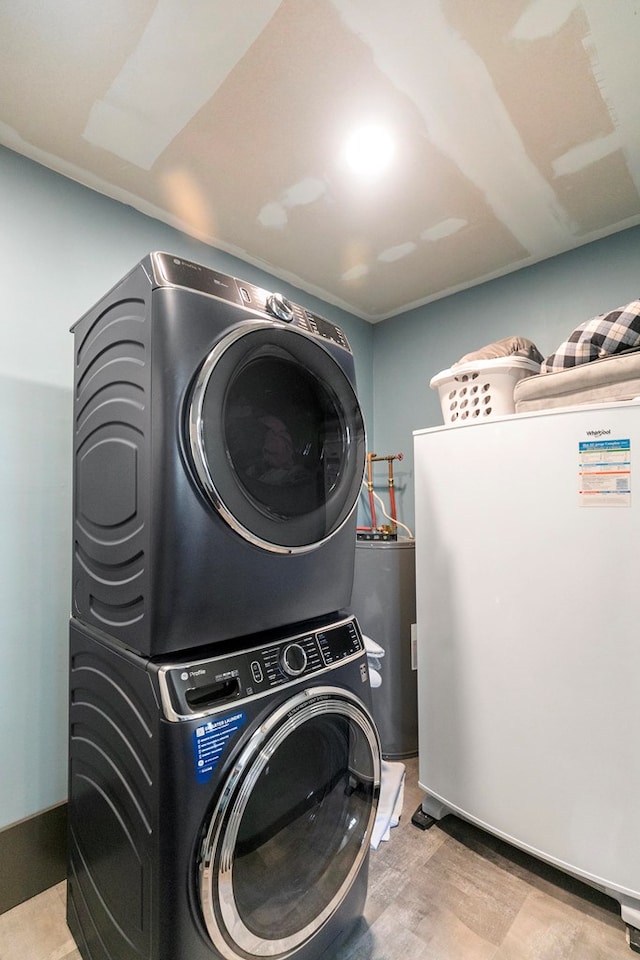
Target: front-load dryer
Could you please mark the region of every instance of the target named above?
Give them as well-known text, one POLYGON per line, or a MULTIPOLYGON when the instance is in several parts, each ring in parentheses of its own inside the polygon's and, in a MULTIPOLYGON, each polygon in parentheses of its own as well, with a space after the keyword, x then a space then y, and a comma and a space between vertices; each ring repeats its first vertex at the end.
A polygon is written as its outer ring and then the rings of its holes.
POLYGON ((240 652, 219 652, 220 646, 200 651, 200 656, 151 662, 72 620, 70 635, 70 690, 68 923, 85 960, 313 960, 360 918, 366 894, 369 846, 379 794, 381 764, 378 737, 368 708, 369 682, 361 633, 354 618, 310 624, 300 633, 271 632, 240 652))
POLYGON ((332 323, 275 294, 177 257, 153 252, 140 263, 74 326, 74 487, 73 616, 146 655, 157 656, 327 615, 348 606, 352 588, 355 546, 355 512, 366 459, 363 417, 356 395, 353 357, 344 333, 332 323))

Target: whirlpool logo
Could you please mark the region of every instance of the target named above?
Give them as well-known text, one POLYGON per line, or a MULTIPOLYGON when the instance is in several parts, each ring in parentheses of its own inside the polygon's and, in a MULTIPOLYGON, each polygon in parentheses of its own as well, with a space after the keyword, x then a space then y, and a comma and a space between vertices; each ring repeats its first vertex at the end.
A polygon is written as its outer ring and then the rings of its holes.
POLYGON ((586 435, 590 437, 598 438, 611 435, 611 429, 601 429, 599 430, 587 430, 586 435))

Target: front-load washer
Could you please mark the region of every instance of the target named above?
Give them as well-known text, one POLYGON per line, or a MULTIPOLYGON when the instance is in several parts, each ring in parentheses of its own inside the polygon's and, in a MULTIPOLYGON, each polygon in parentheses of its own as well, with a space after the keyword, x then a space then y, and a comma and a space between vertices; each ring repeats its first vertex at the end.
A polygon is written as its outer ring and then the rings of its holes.
POLYGON ((363 416, 355 393, 354 360, 345 335, 337 326, 278 295, 178 257, 153 252, 143 260, 74 326, 74 372, 73 616, 145 655, 154 656, 238 637, 340 611, 348 605, 352 588, 355 546, 355 514, 366 458, 363 416))
POLYGON ((84 960, 313 960, 349 929, 362 912, 366 892, 369 847, 379 794, 381 761, 377 734, 368 707, 369 682, 361 633, 353 617, 340 621, 316 622, 300 633, 271 632, 243 651, 219 653, 220 645, 199 652, 200 657, 153 662, 72 620, 70 631, 69 845, 67 920, 84 960))

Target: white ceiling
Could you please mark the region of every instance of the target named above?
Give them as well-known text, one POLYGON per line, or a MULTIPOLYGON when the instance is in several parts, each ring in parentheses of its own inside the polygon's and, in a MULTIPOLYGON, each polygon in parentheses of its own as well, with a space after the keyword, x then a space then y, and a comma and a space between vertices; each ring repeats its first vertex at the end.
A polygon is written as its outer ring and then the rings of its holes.
POLYGON ((0 7, 0 143, 106 195, 119 200, 374 322, 640 222, 640 0, 254 0, 2 0, 0 7), (376 181, 356 177, 343 162, 343 143, 351 131, 367 121, 386 125, 397 144, 390 166, 376 181))

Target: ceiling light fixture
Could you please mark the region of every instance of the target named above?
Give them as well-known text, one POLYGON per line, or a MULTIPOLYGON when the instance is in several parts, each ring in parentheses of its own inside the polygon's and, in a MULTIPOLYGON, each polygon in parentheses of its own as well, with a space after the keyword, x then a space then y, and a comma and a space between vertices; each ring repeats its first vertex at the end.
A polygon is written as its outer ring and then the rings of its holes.
POLYGON ((373 180, 379 177, 389 167, 395 152, 395 143, 388 129, 381 125, 372 123, 356 129, 347 139, 344 149, 344 157, 349 169, 363 179, 373 180))

